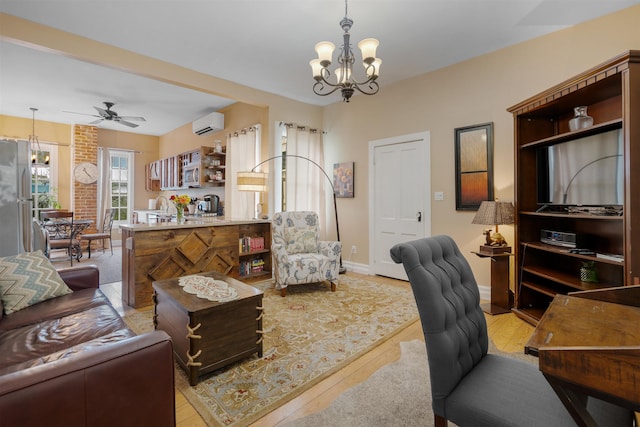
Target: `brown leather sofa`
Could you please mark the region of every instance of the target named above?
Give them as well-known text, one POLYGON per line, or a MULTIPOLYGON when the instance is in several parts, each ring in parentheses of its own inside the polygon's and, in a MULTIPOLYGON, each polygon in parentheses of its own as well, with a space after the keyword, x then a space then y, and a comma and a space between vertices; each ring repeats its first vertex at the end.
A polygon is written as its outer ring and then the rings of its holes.
POLYGON ((98 288, 98 269, 93 266, 81 266, 59 270, 61 277, 74 292, 42 302, 5 316, 0 302, 0 427, 112 426, 175 426, 175 400, 173 346, 169 336, 160 330, 138 336, 129 329, 105 296, 98 288))

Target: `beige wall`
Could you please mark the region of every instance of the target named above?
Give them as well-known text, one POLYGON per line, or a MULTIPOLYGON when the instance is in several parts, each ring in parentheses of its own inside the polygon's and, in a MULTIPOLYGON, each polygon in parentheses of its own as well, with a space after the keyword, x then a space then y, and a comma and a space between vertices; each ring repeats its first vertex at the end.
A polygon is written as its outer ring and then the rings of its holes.
MULTIPOLYGON (((326 163, 355 160, 355 199, 338 199, 343 247, 358 246, 358 251, 350 260, 364 264, 369 264, 368 237, 368 141, 428 130, 431 135, 431 172, 432 234, 450 234, 458 243, 471 264, 480 285, 490 283, 490 263, 469 254, 483 242, 482 226, 470 224, 475 212, 455 211, 454 142, 454 128, 488 122, 494 122, 495 172, 495 195, 501 200, 512 201, 514 197, 513 120, 507 108, 545 89, 627 50, 640 49, 640 5, 621 12, 485 55, 394 85, 385 85, 383 71, 380 78, 381 90, 376 96, 356 96, 350 104, 336 103, 326 108, 324 114, 326 163), (433 191, 444 191, 445 201, 433 201, 433 191)), ((513 242, 513 226, 504 226, 499 229, 509 242, 513 242)))
POLYGON ((71 144, 73 133, 72 126, 58 123, 36 120, 34 125, 33 120, 29 119, 0 115, 0 136, 15 139, 21 139, 28 140, 34 129, 40 143, 50 143, 58 146, 58 158, 59 172, 58 181, 56 186, 58 194, 58 200, 63 207, 72 209, 71 194, 72 181, 70 172, 65 172, 71 170, 71 155, 72 149, 71 144))
MULTIPOLYGON (((506 108, 544 89, 629 49, 640 49, 640 32, 636 29, 640 18, 640 5, 617 13, 393 85, 385 85, 383 72, 380 80, 381 90, 377 96, 355 96, 350 103, 341 103, 337 95, 335 104, 322 108, 289 100, 280 96, 259 91, 146 57, 6 15, 0 13, 0 36, 28 43, 82 60, 114 67, 150 78, 264 107, 260 115, 266 143, 273 141, 274 124, 282 120, 325 129, 325 165, 352 160, 356 162, 356 198, 338 200, 342 238, 345 249, 357 244, 359 252, 350 258, 355 263, 369 264, 368 244, 368 141, 422 131, 431 132, 431 198, 434 191, 444 191, 445 201, 432 201, 432 232, 450 234, 458 241, 464 254, 476 249, 482 240, 482 227, 470 224, 474 213, 455 211, 454 149, 453 142, 455 127, 494 121, 495 143, 495 176, 496 196, 503 200, 513 200, 513 124, 506 108)), ((176 147, 201 145, 202 139, 193 140, 189 124, 159 138, 158 158, 184 151, 176 147)), ((489 283, 489 262, 468 256, 480 285, 489 283)), ((248 107, 232 106, 225 118, 240 127, 251 125, 238 118, 251 114, 248 107)), ((509 242, 513 240, 513 227, 505 226, 500 229, 509 242)), ((234 130, 230 124, 225 126, 225 132, 234 130)), ((31 132, 15 133, 22 138, 31 132)), ((38 134, 43 135, 47 130, 38 128, 38 134)))
POLYGON ((98 128, 98 146, 108 148, 130 150, 134 151, 134 209, 147 209, 147 199, 157 197, 157 193, 147 191, 145 187, 145 165, 159 158, 159 138, 155 136, 143 135, 132 133, 98 128))

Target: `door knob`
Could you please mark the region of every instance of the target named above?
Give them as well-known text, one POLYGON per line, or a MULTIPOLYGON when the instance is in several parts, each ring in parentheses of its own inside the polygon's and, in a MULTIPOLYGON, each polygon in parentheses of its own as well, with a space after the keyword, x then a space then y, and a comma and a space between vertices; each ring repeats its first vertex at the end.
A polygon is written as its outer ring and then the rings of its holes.
POLYGON ((422 218, 422 212, 417 212, 416 217, 418 222, 421 222, 422 218))

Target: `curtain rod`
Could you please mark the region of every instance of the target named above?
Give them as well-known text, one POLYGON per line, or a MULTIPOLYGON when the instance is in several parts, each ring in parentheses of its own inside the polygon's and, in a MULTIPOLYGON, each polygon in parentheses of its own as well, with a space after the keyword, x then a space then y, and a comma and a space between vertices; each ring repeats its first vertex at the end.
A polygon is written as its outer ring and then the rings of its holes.
POLYGON ((115 150, 128 152, 132 152, 136 154, 141 154, 145 153, 144 151, 140 151, 131 149, 122 148, 114 147, 103 146, 99 146, 96 148, 101 149, 99 148, 106 149, 115 150))
POLYGON ((260 124, 256 124, 242 129, 231 132, 227 135, 229 137, 238 136, 241 134, 245 134, 248 132, 253 132, 257 131, 260 126, 260 124))
POLYGON ((324 134, 328 133, 326 132, 325 131, 313 128, 307 127, 309 126, 297 125, 292 123, 288 123, 280 121, 279 126, 281 127, 283 126, 287 128, 297 127, 297 129, 302 131, 307 130, 311 133, 315 133, 319 132, 324 135, 324 134))

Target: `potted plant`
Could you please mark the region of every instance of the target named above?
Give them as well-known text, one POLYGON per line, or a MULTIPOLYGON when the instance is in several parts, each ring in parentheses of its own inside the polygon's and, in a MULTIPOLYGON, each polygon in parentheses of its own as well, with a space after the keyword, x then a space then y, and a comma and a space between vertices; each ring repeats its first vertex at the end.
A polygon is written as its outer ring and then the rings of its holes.
POLYGON ((598 281, 597 275, 595 267, 595 261, 583 261, 580 270, 580 280, 583 282, 597 283, 598 281))
POLYGON ((39 209, 45 209, 49 208, 56 209, 61 209, 61 205, 58 201, 57 196, 57 189, 52 189, 51 193, 44 193, 38 194, 38 198, 37 203, 39 209))

